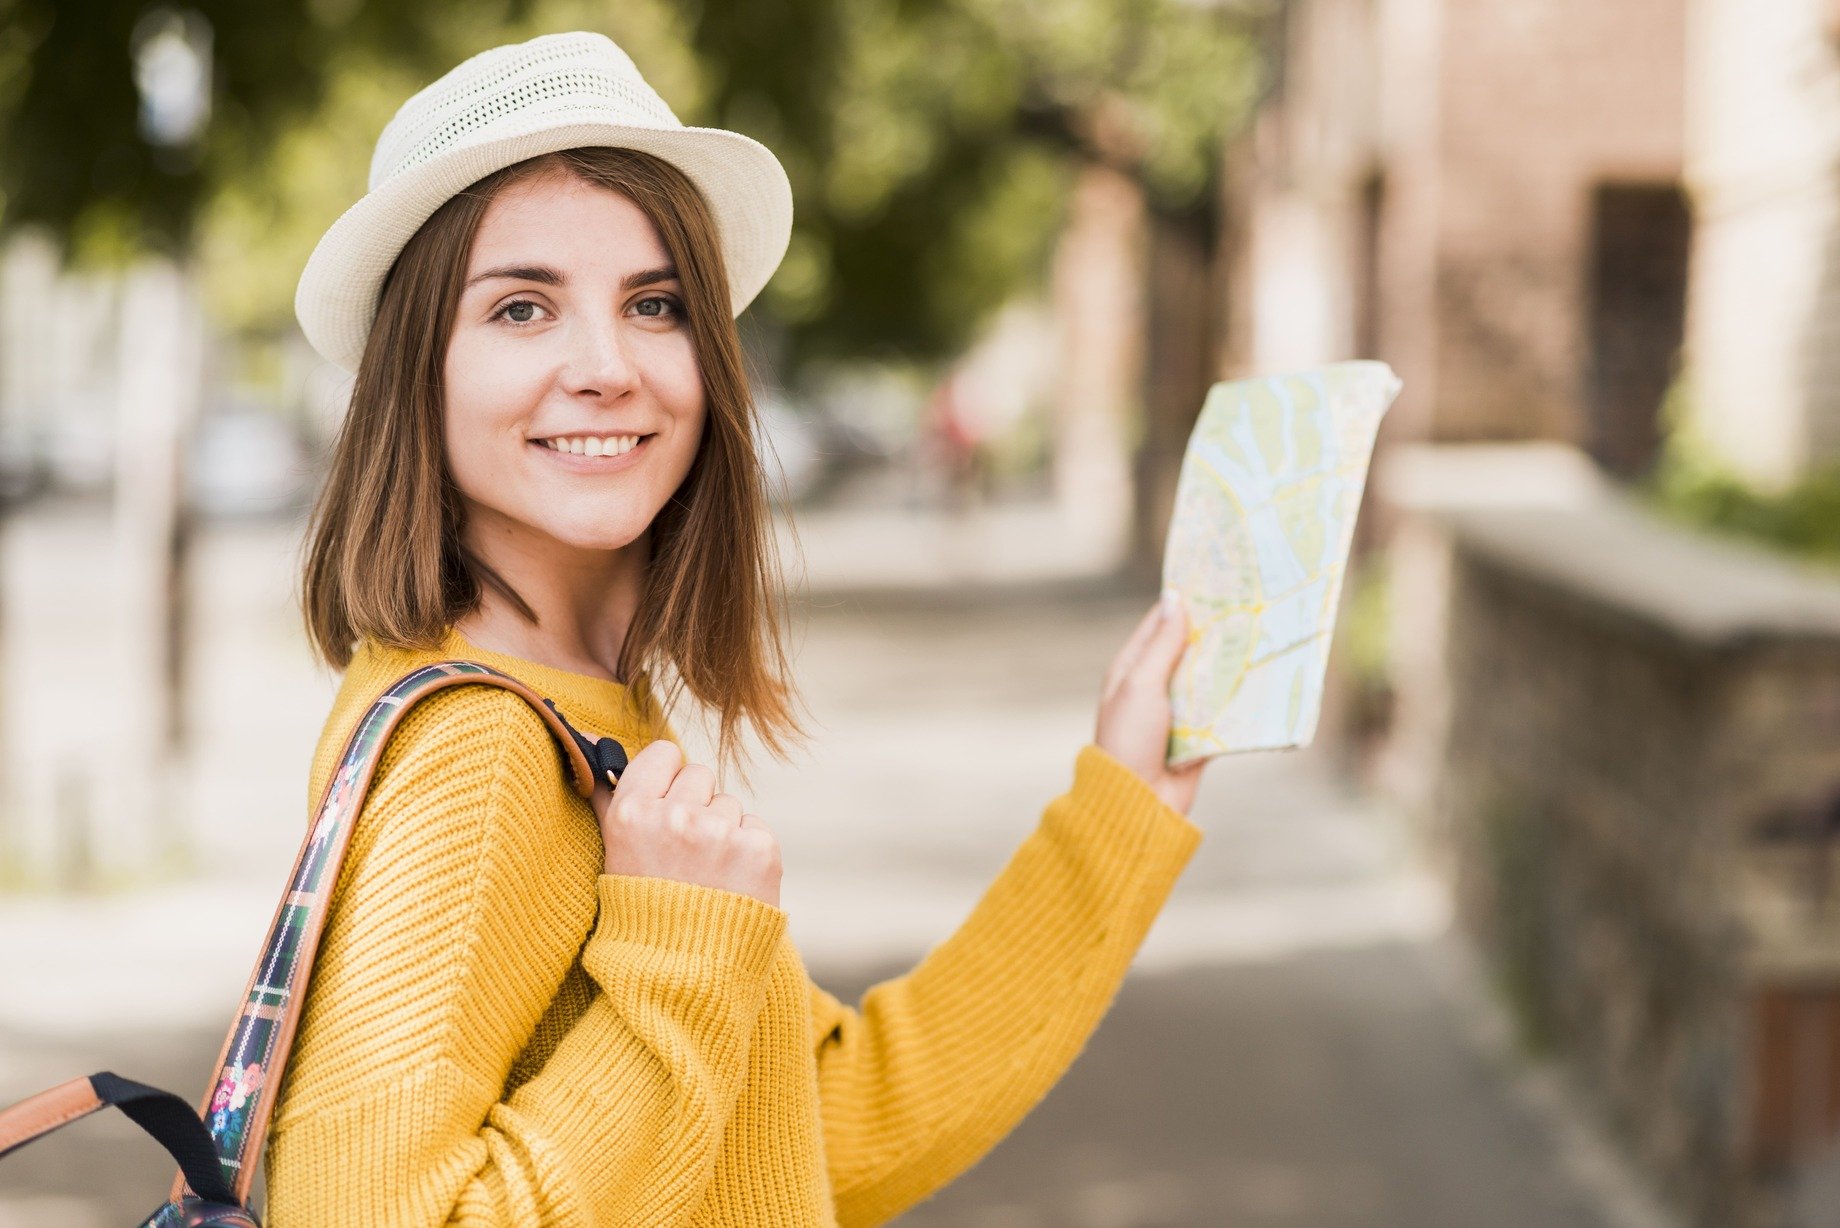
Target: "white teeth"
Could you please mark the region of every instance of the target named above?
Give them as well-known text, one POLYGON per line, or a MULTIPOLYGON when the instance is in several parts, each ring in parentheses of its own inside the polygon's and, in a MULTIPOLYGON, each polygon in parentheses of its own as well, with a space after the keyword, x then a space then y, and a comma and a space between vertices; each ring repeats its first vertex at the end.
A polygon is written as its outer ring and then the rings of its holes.
POLYGON ((613 456, 625 453, 637 445, 641 436, 630 436, 584 437, 558 437, 541 440, 544 445, 556 451, 588 456, 613 456))

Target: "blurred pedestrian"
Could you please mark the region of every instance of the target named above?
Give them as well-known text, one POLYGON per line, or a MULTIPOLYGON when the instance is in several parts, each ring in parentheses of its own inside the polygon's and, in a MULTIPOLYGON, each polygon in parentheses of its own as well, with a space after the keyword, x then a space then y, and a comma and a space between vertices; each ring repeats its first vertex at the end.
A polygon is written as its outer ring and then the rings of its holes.
POLYGON ((983 426, 967 396, 966 383, 962 371, 955 369, 939 382, 926 405, 927 444, 936 470, 942 477, 948 505, 958 511, 968 510, 988 493, 988 467, 983 426))
POLYGON ((617 45, 595 34, 560 34, 484 52, 406 102, 377 142, 370 192, 330 228, 304 270, 296 304, 309 341, 357 379, 307 541, 302 600, 315 649, 344 676, 314 759, 310 790, 318 797, 358 716, 399 677, 436 661, 464 657, 506 672, 553 701, 576 727, 621 741, 631 761, 585 800, 573 790, 544 722, 515 695, 487 686, 453 686, 419 703, 397 726, 363 806, 336 889, 292 1057, 278 1078, 237 1082, 225 1110, 275 1094, 268 1158, 268 1225, 792 1224, 882 1223, 939 1189, 1002 1139, 1058 1080, 1106 1011, 1137 948, 1202 835, 1188 818, 1200 767, 1167 771, 1168 681, 1186 639, 1180 608, 1148 614, 1103 678, 1093 741, 1073 755, 1072 779, 951 941, 848 1006, 811 982, 786 932, 779 847, 770 825, 680 750, 665 714, 682 689, 721 715, 720 761, 733 761, 743 720, 779 755, 801 729, 777 620, 769 513, 735 320, 780 262, 791 230, 791 190, 773 154, 739 133, 681 126, 617 45))

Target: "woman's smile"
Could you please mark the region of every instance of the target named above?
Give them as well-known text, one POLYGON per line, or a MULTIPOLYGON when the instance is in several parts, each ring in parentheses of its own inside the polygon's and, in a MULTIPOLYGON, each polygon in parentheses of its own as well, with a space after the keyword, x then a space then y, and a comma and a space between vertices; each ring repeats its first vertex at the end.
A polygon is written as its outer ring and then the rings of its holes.
POLYGON ((543 452, 548 458, 572 471, 600 473, 620 471, 637 464, 646 445, 656 434, 629 435, 571 435, 532 439, 529 445, 543 452))

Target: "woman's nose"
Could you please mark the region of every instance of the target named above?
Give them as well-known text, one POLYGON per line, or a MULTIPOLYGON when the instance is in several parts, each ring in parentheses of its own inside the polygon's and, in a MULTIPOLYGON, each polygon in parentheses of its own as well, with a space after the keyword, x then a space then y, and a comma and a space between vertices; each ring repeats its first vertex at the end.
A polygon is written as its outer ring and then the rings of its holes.
POLYGON ((615 396, 637 384, 638 371, 615 323, 580 321, 572 331, 568 361, 565 376, 570 392, 615 396))

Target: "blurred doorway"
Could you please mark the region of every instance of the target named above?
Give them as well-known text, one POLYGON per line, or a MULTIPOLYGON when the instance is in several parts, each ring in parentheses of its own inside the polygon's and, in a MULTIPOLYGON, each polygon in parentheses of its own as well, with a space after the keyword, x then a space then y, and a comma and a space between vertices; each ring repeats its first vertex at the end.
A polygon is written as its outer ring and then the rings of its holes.
POLYGON ((1593 192, 1585 404, 1587 413, 1585 447, 1606 470, 1626 478, 1639 477, 1651 467, 1659 444, 1658 413, 1671 383, 1683 341, 1691 228, 1689 205, 1678 184, 1673 183, 1599 184, 1593 192))

